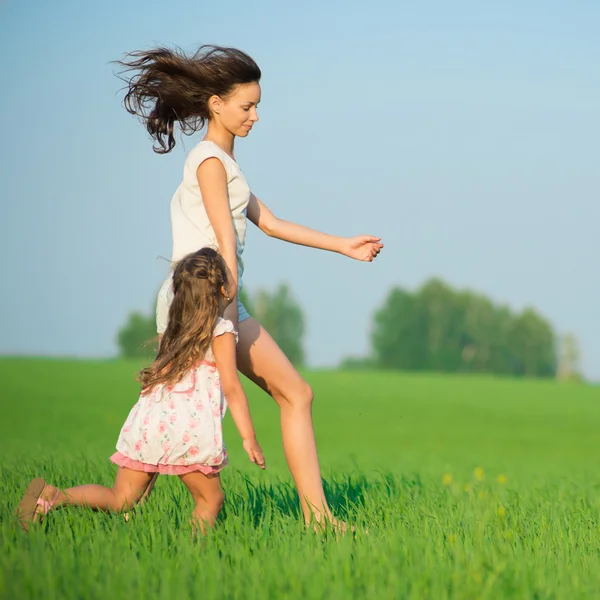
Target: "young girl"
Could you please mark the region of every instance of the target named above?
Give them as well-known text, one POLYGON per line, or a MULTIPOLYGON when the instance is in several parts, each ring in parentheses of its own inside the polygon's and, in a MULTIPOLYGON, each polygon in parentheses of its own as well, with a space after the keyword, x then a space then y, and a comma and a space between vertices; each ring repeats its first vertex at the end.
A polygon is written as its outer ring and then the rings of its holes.
POLYGON ((122 511, 135 505, 148 487, 153 475, 159 473, 179 476, 191 493, 195 502, 194 518, 204 531, 204 524, 213 525, 222 506, 223 498, 219 473, 228 462, 223 440, 221 422, 228 405, 250 460, 264 469, 265 463, 261 449, 256 439, 246 397, 237 374, 235 352, 237 334, 232 322, 223 318, 223 313, 236 291, 234 282, 228 277, 225 261, 214 249, 204 248, 181 259, 173 273, 173 300, 169 309, 169 321, 156 358, 151 366, 141 371, 139 378, 143 391, 121 430, 116 452, 110 459, 119 466, 113 488, 92 484, 61 490, 37 478, 32 481, 17 509, 17 515, 24 529, 53 508, 64 505, 86 506, 98 510, 122 511))
MULTIPOLYGON (((305 520, 331 521, 332 517, 324 495, 312 421, 312 391, 271 337, 247 312, 239 300, 244 268, 242 258, 245 242, 247 218, 267 235, 281 240, 331 251, 362 261, 372 261, 383 247, 379 238, 368 236, 345 238, 331 236, 279 219, 253 194, 235 158, 234 143, 236 137, 246 137, 258 120, 257 107, 261 98, 260 69, 252 58, 237 49, 205 46, 192 56, 162 48, 134 53, 120 63, 128 74, 125 106, 130 113, 139 116, 157 145, 155 151, 167 154, 175 145, 175 126, 188 135, 206 127, 205 138, 191 150, 184 165, 183 178, 171 201, 171 220, 174 261, 203 245, 216 245, 233 274, 238 290, 238 302, 232 304, 226 315, 238 325, 237 365, 240 371, 274 398, 280 408, 284 452, 298 491, 305 520)), ((168 277, 161 288, 157 304, 157 328, 159 335, 168 329, 168 308, 173 299, 172 278, 168 277)))

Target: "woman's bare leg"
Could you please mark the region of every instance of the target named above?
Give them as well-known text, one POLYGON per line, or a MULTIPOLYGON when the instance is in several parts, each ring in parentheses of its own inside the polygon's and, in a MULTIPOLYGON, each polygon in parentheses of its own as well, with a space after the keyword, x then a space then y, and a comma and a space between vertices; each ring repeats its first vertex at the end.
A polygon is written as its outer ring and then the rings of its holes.
POLYGON ((324 495, 312 419, 312 406, 313 394, 309 385, 301 376, 266 330, 255 320, 251 318, 243 321, 239 324, 238 369, 247 377, 272 396, 279 406, 284 451, 289 468, 297 488, 305 521, 308 525, 312 516, 318 521, 330 521, 332 517, 324 495))
MULTIPOLYGON (((238 367, 242 373, 275 399, 280 408, 280 418, 285 456, 291 473, 297 488, 305 521, 308 525, 313 515, 317 521, 333 519, 324 494, 312 420, 312 404, 313 394, 309 385, 301 376, 266 330, 255 320, 251 318, 243 321, 239 324, 238 367)), ((154 485, 154 479, 141 498, 141 503, 145 502, 154 485)))

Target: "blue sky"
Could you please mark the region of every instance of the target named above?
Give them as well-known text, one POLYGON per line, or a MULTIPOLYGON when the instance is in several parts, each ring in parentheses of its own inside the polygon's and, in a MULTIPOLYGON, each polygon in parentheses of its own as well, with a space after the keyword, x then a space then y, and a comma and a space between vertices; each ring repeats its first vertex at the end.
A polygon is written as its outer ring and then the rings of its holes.
POLYGON ((153 311, 153 298, 168 268, 158 257, 171 255, 168 203, 180 179, 185 154, 196 141, 188 138, 169 156, 156 156, 142 126, 121 107, 120 85, 109 62, 129 51, 168 43, 190 50, 202 43, 232 44, 252 54, 263 70, 260 123, 235 151, 255 193, 279 216, 339 235, 375 234, 387 244, 377 263, 369 265, 271 240, 251 228, 247 243, 245 284, 250 290, 287 281, 304 307, 308 321, 307 350, 312 365, 333 365, 344 355, 366 352, 371 315, 394 284, 414 288, 434 274, 459 287, 471 287, 517 309, 533 304, 562 332, 573 331, 580 340, 586 374, 600 380, 600 273, 600 201, 600 5, 596 2, 443 2, 253 2, 113 2, 0 0, 0 57, 3 127, 0 180, 3 291, 0 308, 0 353, 110 356, 116 352, 115 333, 131 310, 153 311))

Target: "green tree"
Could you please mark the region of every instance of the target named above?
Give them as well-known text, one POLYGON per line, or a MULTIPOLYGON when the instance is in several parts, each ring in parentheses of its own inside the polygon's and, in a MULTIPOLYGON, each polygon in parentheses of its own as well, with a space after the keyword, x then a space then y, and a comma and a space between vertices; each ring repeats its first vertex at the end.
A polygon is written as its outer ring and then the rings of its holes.
POLYGON ((509 308, 502 306, 495 306, 489 299, 482 295, 467 291, 461 293, 459 297, 464 310, 462 328, 462 350, 461 355, 463 371, 475 372, 511 373, 511 353, 506 340, 512 317, 509 308))
POLYGON ((156 323, 154 318, 145 315, 139 312, 134 312, 129 315, 126 323, 119 331, 117 337, 118 347, 119 345, 120 356, 127 358, 151 358, 155 356, 156 352, 157 342, 156 323))
POLYGON ((301 307, 293 296, 287 284, 281 284, 272 294, 265 290, 260 290, 252 296, 250 303, 253 309, 253 314, 271 335, 292 363, 297 366, 303 366, 305 358, 303 347, 303 339, 305 331, 304 316, 301 307))
POLYGON ((556 372, 556 350, 555 335, 550 324, 544 319, 532 308, 527 308, 514 319, 509 334, 509 344, 513 357, 513 374, 529 377, 554 377, 556 372))
POLYGON ((413 295, 399 286, 391 290, 382 307, 375 313, 371 339, 375 365, 381 368, 393 369, 414 370, 424 368, 426 353, 422 322, 417 312, 417 302, 413 295))
POLYGON ((425 356, 424 369, 446 372, 454 372, 460 370, 463 360, 463 349, 466 344, 465 335, 465 307, 459 295, 447 285, 439 279, 435 278, 425 283, 418 291, 415 298, 417 314, 425 348, 425 356))
POLYGON ((554 375, 556 368, 555 334, 550 323, 531 308, 515 316, 507 307, 495 305, 488 297, 468 291, 456 291, 439 279, 435 278, 425 282, 414 294, 400 288, 392 289, 381 308, 374 315, 372 336, 372 363, 375 367, 414 370, 430 370, 446 372, 490 372, 532 377, 548 377, 554 375))

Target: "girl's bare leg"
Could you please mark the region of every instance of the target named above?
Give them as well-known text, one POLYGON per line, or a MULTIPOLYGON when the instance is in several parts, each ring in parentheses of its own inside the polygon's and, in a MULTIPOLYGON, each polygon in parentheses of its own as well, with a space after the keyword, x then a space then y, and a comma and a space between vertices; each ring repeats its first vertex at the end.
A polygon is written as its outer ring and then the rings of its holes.
POLYGON ((194 472, 179 476, 194 498, 195 506, 193 514, 193 519, 201 529, 202 533, 206 533, 206 527, 213 527, 224 502, 224 496, 219 475, 205 475, 199 472, 194 472))
POLYGON ((84 506, 92 509, 119 512, 132 507, 137 503, 149 484, 152 474, 120 467, 117 473, 114 485, 110 488, 95 484, 89 484, 62 490, 50 485, 46 486, 42 495, 42 499, 52 502, 53 508, 61 505, 84 506))
POLYGON ((146 502, 148 497, 152 491, 156 482, 158 475, 158 473, 153 473, 151 478, 143 494, 138 503, 138 505, 142 505, 146 502))
POLYGON ((241 372, 274 398, 280 408, 280 418, 284 451, 289 468, 297 488, 305 521, 308 525, 313 517, 318 521, 332 521, 332 516, 324 495, 312 419, 312 406, 313 394, 309 385, 301 376, 266 330, 255 320, 251 318, 239 323, 238 368, 241 372))

